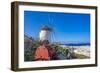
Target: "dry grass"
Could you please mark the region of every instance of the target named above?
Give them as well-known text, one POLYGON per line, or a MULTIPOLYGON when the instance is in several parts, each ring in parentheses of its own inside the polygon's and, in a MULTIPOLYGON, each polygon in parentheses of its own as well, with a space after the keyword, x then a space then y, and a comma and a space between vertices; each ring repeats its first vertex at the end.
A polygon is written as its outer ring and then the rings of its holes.
POLYGON ((76 58, 79 59, 85 59, 90 58, 86 56, 81 54, 75 54, 76 58))

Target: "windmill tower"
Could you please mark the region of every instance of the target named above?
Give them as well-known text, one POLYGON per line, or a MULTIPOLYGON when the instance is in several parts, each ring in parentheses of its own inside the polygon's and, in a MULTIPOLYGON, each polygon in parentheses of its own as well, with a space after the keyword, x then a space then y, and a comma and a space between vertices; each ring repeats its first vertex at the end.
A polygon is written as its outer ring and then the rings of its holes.
POLYGON ((40 41, 49 40, 47 41, 51 42, 51 40, 52 28, 50 28, 50 27, 46 25, 42 27, 40 31, 39 36, 40 41))

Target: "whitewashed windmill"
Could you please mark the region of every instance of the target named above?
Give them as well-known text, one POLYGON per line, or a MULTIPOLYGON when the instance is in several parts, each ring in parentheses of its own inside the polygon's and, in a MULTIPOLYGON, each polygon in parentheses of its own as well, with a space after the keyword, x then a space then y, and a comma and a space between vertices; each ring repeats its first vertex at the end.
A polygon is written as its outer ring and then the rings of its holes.
POLYGON ((49 14, 47 14, 47 21, 49 22, 44 25, 44 24, 42 26, 39 33, 39 39, 40 41, 48 40, 49 41, 49 43, 53 43, 55 39, 55 31, 54 31, 54 26, 53 25, 55 24, 53 23, 53 18, 55 17, 49 14), (53 25, 52 25, 53 24, 53 25))
POLYGON ((39 36, 40 41, 49 40, 47 41, 51 42, 52 30, 52 28, 48 27, 50 26, 44 25, 41 29, 39 35, 39 36))

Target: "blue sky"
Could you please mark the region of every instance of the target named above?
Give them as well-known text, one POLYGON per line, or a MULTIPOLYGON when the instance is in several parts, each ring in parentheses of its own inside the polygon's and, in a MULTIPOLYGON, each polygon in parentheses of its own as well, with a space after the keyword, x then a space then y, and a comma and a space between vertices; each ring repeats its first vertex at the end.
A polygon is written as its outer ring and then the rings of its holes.
POLYGON ((47 25, 53 27, 52 38, 52 40, 58 42, 58 41, 65 42, 88 42, 89 44, 90 40, 90 14, 86 14, 72 13, 62 13, 58 12, 60 13, 56 12, 44 12, 28 11, 24 11, 24 33, 28 35, 29 36, 36 38, 40 37, 39 36, 39 33, 41 28, 43 25, 47 25))

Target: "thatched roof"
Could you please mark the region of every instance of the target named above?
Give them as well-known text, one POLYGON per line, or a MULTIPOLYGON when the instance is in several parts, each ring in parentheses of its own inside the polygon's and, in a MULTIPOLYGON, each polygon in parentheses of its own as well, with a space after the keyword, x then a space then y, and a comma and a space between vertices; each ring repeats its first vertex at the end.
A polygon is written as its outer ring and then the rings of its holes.
POLYGON ((42 27, 41 30, 53 31, 52 30, 52 28, 46 25, 42 27))

